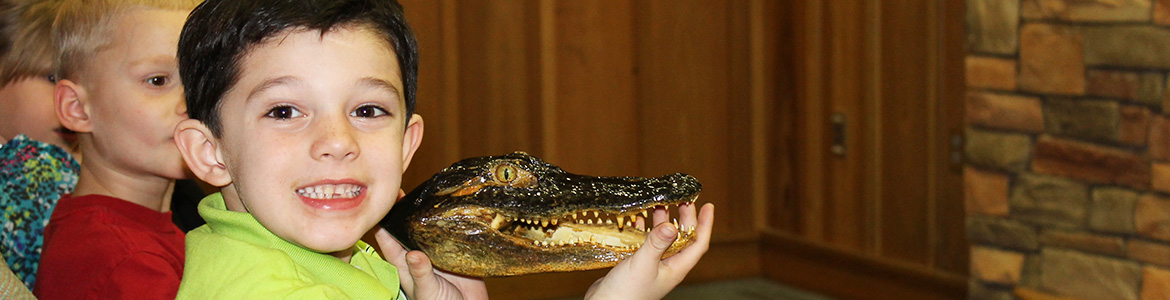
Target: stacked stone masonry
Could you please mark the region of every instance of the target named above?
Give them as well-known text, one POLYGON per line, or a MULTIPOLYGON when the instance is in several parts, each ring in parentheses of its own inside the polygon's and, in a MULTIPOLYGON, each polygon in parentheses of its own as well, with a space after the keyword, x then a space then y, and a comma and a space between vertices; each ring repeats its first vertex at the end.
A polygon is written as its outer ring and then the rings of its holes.
POLYGON ((968 238, 972 242, 969 299, 1170 299, 1170 83, 1170 0, 966 0, 966 84, 965 111, 967 164, 964 175, 968 238))

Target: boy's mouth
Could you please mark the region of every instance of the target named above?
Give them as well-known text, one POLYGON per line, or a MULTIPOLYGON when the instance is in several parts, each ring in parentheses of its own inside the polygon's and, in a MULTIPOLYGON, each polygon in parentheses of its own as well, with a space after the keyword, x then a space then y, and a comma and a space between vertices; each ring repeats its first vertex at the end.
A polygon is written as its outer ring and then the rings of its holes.
POLYGON ((356 207, 361 204, 365 196, 365 187, 359 184, 347 183, 323 183, 295 189, 297 194, 305 204, 316 209, 337 210, 343 210, 356 207))
POLYGON ((297 194, 303 197, 318 200, 325 200, 339 198, 354 198, 361 194, 363 189, 361 186, 353 184, 320 184, 322 185, 311 186, 297 189, 297 194))

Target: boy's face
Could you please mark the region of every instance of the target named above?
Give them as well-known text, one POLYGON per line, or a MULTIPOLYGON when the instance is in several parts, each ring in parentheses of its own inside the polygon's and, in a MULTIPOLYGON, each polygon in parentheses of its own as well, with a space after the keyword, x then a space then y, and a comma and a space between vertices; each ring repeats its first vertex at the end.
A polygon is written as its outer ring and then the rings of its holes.
POLYGON ((338 28, 322 36, 320 32, 293 29, 257 46, 242 60, 238 83, 226 93, 221 104, 222 133, 218 149, 232 181, 224 189, 225 202, 230 210, 248 212, 270 231, 288 241, 316 251, 342 256, 385 215, 396 200, 402 173, 421 135, 421 117, 405 115, 403 87, 396 56, 389 44, 365 29, 338 28), (412 125, 403 129, 409 117, 412 125))
POLYGON ((53 103, 53 94, 54 84, 48 80, 48 76, 36 76, 18 79, 0 88, 0 118, 0 140, 11 139, 19 134, 23 134, 34 140, 56 145, 68 150, 72 150, 72 140, 76 137, 61 129, 63 128, 56 115, 53 103))
POLYGON ((144 176, 178 179, 185 177, 185 167, 173 139, 173 132, 178 122, 187 118, 182 86, 178 74, 176 57, 178 38, 188 12, 179 10, 135 9, 116 20, 109 46, 95 55, 77 77, 84 98, 89 99, 88 112, 91 126, 89 144, 83 136, 82 147, 86 162, 113 169, 117 172, 131 177, 144 176))

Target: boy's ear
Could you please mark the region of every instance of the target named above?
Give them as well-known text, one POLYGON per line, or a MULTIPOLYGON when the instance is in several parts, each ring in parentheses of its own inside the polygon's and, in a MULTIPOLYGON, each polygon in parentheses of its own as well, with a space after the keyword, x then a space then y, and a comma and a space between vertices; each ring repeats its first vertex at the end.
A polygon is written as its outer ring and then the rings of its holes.
POLYGON ((417 114, 413 114, 405 129, 402 149, 403 159, 403 170, 406 170, 410 163, 414 154, 421 143, 423 137, 424 127, 424 123, 422 117, 417 114))
POLYGON ((181 153, 186 164, 196 177, 216 187, 222 187, 231 183, 232 179, 220 154, 218 141, 211 132, 209 128, 200 121, 193 119, 188 119, 180 122, 176 127, 174 135, 176 145, 181 153))
POLYGON ((79 85, 67 79, 61 79, 55 86, 53 95, 54 101, 54 107, 59 121, 67 129, 77 132, 91 132, 92 130, 88 98, 85 90, 79 85))

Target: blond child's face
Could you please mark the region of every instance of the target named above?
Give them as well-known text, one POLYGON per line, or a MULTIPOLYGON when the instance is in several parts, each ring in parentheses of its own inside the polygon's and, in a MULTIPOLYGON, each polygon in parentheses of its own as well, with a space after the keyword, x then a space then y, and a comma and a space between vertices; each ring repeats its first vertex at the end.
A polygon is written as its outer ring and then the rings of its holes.
POLYGON ((18 79, 0 88, 0 118, 0 141, 13 138, 20 133, 34 140, 56 145, 67 150, 72 150, 72 142, 75 137, 64 130, 55 113, 53 103, 53 92, 54 84, 48 80, 47 76, 37 76, 18 79))
POLYGON ((79 75, 78 84, 83 87, 83 97, 89 99, 89 116, 92 124, 90 145, 82 145, 86 160, 108 167, 128 176, 151 176, 180 179, 185 177, 185 166, 173 140, 173 132, 178 122, 187 118, 182 86, 179 77, 176 58, 178 38, 188 12, 179 10, 137 9, 117 19, 109 47, 97 53, 79 75))
POLYGON ((218 149, 231 178, 231 183, 224 188, 225 202, 230 210, 248 212, 270 231, 285 240, 316 251, 345 258, 356 242, 384 216, 396 200, 402 174, 413 150, 403 139, 408 118, 421 133, 421 117, 405 115, 403 87, 396 55, 387 42, 364 29, 338 28, 322 36, 318 31, 291 30, 257 46, 242 60, 237 84, 225 94, 221 104, 222 131, 218 149))

